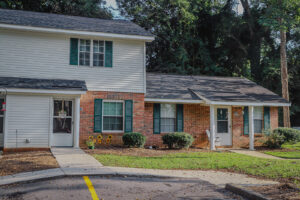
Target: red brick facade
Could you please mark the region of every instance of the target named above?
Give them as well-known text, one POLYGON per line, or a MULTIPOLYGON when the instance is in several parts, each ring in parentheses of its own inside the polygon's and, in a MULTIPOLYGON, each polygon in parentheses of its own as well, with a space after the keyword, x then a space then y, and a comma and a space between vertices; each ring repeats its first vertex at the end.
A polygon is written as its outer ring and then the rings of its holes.
MULTIPOLYGON (((146 146, 163 146, 161 136, 165 133, 157 134, 153 134, 153 103, 144 103, 144 94, 134 93, 106 92, 94 92, 90 91, 81 97, 80 135, 80 146, 84 146, 87 139, 92 135, 96 138, 99 133, 94 133, 94 99, 123 100, 133 100, 133 132, 139 132, 143 134, 147 137, 146 146)), ((210 111, 209 106, 206 106, 198 104, 185 104, 183 112, 184 114, 184 132, 192 134, 195 140, 192 146, 199 147, 208 147, 208 139, 205 131, 210 129, 210 111)), ((232 107, 232 147, 247 147, 249 144, 249 137, 243 133, 243 107, 232 107)), ((112 139, 108 144, 117 145, 122 145, 122 137, 123 133, 104 133, 103 134, 102 144, 98 145, 106 145, 106 140, 108 135, 112 135, 112 139)), ((270 124, 272 129, 277 128, 278 126, 278 107, 271 107, 270 112, 270 124)), ((263 141, 261 134, 255 134, 255 145, 260 145, 263 141)))
MULTIPOLYGON (((85 141, 92 135, 95 139, 99 133, 94 133, 94 99, 121 100, 133 100, 133 132, 143 132, 144 128, 144 94, 138 93, 132 93, 110 92, 100 92, 88 91, 86 94, 81 96, 81 100, 80 127, 80 146, 85 146, 85 141)), ((106 143, 114 145, 122 145, 122 137, 123 133, 107 133, 103 132, 102 135, 103 135, 102 144, 99 145, 105 145, 106 143), (108 135, 112 136, 111 142, 106 142, 106 140, 108 135)))

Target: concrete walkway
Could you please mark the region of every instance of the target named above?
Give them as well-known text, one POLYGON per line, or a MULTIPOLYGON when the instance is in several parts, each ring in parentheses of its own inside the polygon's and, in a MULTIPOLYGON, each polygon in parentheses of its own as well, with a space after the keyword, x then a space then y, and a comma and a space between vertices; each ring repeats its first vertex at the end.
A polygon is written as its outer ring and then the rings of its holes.
POLYGON ((277 184, 278 182, 267 180, 253 178, 246 175, 226 172, 222 172, 209 170, 205 171, 197 170, 168 170, 146 169, 135 168, 113 167, 103 167, 97 160, 80 149, 68 148, 54 148, 51 150, 60 165, 60 168, 39 171, 22 173, 6 176, 0 176, 0 186, 10 184, 56 177, 62 177, 76 175, 110 175, 133 176, 171 177, 190 178, 194 178, 203 180, 220 187, 225 187, 225 184, 231 183, 243 186, 256 186, 273 184, 277 184))
POLYGON ((243 149, 239 150, 228 150, 232 152, 246 155, 260 158, 273 159, 284 160, 286 159, 281 158, 266 154, 256 151, 246 150, 243 149))
POLYGON ((78 148, 51 148, 51 151, 53 155, 56 159, 62 171, 67 175, 73 175, 79 174, 92 173, 95 171, 99 170, 103 165, 90 155, 85 153, 84 151, 78 148))

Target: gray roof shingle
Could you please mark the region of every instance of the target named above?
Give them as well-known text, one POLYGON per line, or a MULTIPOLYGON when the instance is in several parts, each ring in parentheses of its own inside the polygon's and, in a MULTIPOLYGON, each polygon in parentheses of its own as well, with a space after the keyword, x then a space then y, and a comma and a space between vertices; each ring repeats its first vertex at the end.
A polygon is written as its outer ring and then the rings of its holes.
POLYGON ((87 91, 87 89, 85 81, 78 80, 74 80, 54 79, 39 79, 27 78, 7 77, 0 77, 0 87, 9 88, 32 89, 63 90, 83 91, 87 91))
POLYGON ((173 75, 153 73, 147 73, 147 87, 146 98, 190 100, 201 100, 202 97, 211 101, 224 102, 240 102, 263 103, 289 103, 288 101, 267 89, 245 78, 233 77, 224 77, 202 76, 173 75))
POLYGON ((132 22, 125 20, 107 20, 103 19, 74 16, 46 13, 26 11, 16 10, 0 9, 0 23, 18 25, 37 27, 61 29, 81 31, 99 32, 106 33, 124 34, 128 35, 149 36, 153 36, 152 34, 141 27, 132 22))

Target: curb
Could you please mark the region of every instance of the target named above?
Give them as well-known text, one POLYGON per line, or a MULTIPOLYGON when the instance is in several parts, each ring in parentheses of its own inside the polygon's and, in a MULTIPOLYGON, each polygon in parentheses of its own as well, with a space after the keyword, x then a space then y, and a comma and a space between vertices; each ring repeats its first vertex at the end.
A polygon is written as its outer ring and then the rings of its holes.
POLYGON ((12 180, 0 182, 0 187, 5 186, 23 183, 30 182, 34 182, 39 181, 56 178, 70 177, 81 176, 100 176, 107 177, 105 176, 124 177, 138 177, 143 178, 141 177, 148 178, 176 178, 176 177, 160 175, 143 174, 125 173, 112 172, 110 173, 105 172, 103 173, 82 173, 78 172, 80 173, 73 173, 69 174, 63 173, 59 173, 51 175, 44 176, 38 177, 30 177, 32 178, 27 177, 19 180, 12 180))
POLYGON ((225 189, 229 191, 239 195, 247 199, 252 200, 270 200, 269 198, 265 197, 262 195, 253 191, 249 190, 248 191, 245 187, 234 185, 236 184, 226 184, 225 187, 225 189))

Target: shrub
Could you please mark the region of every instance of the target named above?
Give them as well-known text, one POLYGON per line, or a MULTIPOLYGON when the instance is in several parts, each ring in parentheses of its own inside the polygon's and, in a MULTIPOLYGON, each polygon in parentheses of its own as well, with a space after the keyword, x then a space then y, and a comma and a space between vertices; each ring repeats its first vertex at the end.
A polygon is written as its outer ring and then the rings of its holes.
POLYGON ((130 147, 136 147, 140 148, 144 147, 144 145, 146 141, 146 137, 140 133, 125 133, 122 137, 123 142, 125 146, 130 147))
POLYGON ((286 142, 299 142, 300 140, 300 130, 289 128, 279 127, 281 128, 274 129, 273 133, 277 133, 284 136, 285 143, 286 142))
POLYGON ((266 135, 266 140, 264 144, 268 147, 271 148, 280 148, 281 146, 285 141, 285 140, 284 136, 276 132, 270 130, 266 130, 265 132, 264 130, 265 137, 266 135))
POLYGON ((169 145, 168 146, 168 148, 189 148, 192 144, 194 140, 192 136, 193 135, 187 134, 189 133, 180 132, 176 132, 174 133, 170 133, 162 136, 163 144, 169 145))

